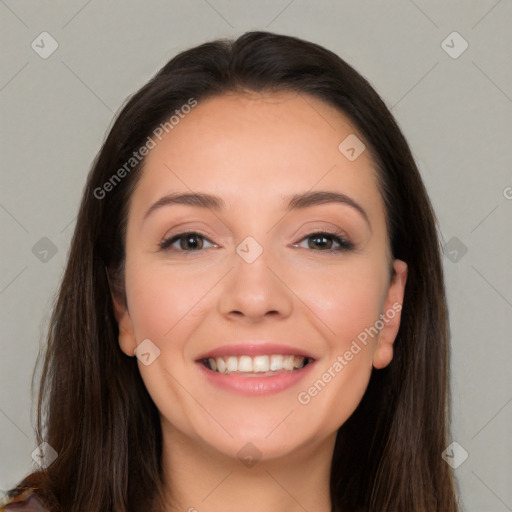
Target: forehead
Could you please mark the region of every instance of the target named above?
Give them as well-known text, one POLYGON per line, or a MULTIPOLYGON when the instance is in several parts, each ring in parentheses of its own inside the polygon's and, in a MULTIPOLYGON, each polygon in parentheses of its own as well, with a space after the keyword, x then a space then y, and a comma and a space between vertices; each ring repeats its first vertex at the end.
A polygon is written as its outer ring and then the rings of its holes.
POLYGON ((180 116, 179 121, 159 140, 154 138, 156 145, 146 157, 142 176, 132 199, 132 207, 136 215, 143 215, 143 209, 163 195, 176 191, 191 192, 201 191, 221 195, 227 203, 257 210, 261 208, 263 203, 279 202, 281 197, 316 189, 332 189, 357 198, 377 214, 383 214, 383 207, 378 188, 373 162, 368 151, 363 151, 356 160, 350 162, 337 146, 349 136, 359 135, 348 119, 335 108, 316 98, 291 92, 265 93, 246 92, 226 94, 200 102, 187 114, 180 116))

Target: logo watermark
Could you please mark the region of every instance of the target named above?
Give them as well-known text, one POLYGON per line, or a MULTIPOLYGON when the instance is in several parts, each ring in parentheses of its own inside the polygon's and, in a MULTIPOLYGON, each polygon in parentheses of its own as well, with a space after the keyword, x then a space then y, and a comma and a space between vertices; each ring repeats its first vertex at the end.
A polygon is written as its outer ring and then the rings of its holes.
POLYGON ((401 303, 394 303, 385 313, 381 314, 373 326, 366 328, 360 332, 356 339, 352 340, 350 347, 342 355, 338 355, 335 361, 307 390, 299 392, 297 396, 298 402, 303 405, 309 404, 313 398, 317 396, 349 363, 362 349, 361 344, 366 346, 369 339, 373 339, 389 321, 395 318, 402 308, 401 303))

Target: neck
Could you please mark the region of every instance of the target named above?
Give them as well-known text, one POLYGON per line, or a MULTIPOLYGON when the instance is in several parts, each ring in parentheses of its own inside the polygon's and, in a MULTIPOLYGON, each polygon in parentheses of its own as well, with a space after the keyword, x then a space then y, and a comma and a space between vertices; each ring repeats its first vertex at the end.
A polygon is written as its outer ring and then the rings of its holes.
MULTIPOLYGON (((164 421, 162 425, 163 431, 163 457, 162 461, 165 486, 164 490, 168 504, 165 512, 233 512, 243 510, 247 512, 302 512, 306 511, 331 512, 330 493, 330 469, 336 434, 320 442, 313 442, 281 458, 267 460, 263 453, 259 461, 257 454, 252 462, 249 456, 245 461, 225 455, 199 440, 188 438, 164 421)), ((251 448, 246 448, 247 454, 251 455, 251 448)))

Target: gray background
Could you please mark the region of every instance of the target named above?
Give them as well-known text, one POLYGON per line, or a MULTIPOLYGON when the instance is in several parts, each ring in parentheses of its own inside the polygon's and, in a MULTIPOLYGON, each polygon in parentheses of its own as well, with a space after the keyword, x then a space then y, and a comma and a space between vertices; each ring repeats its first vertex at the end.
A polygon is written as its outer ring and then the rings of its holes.
MULTIPOLYGON (((453 2, 399 0, 386 2, 354 1, 250 1, 214 0, 129 2, 90 0, 76 2, 0 0, 2 56, 0 69, 1 151, 0 225, 2 234, 0 288, 1 333, 0 358, 0 489, 7 489, 35 466, 30 455, 35 448, 32 425, 34 420, 30 383, 38 348, 43 341, 53 297, 63 270, 86 173, 118 108, 127 96, 144 84, 166 61, 180 51, 210 39, 236 35, 252 29, 264 29, 316 41, 339 54, 370 80, 394 113, 410 143, 437 212, 444 242, 448 244, 444 259, 453 338, 452 379, 454 413, 452 438, 470 455, 456 470, 466 511, 512 511, 512 387, 511 356, 512 280, 511 233, 512 205, 511 130, 512 108, 512 1, 453 2), (452 58, 440 44, 456 30, 470 46, 457 58, 452 58), (32 49, 31 42, 48 52, 50 40, 37 37, 45 30, 59 43, 56 52, 44 59, 32 49)), ((450 37, 443 46, 453 54, 463 49, 463 41, 450 37)), ((458 448, 449 455, 458 465, 464 453, 458 448)))

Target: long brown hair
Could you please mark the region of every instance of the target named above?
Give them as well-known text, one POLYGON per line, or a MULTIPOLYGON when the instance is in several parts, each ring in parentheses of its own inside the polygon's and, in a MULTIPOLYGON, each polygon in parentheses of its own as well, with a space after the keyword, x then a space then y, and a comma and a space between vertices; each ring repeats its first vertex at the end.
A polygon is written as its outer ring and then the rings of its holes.
POLYGON ((112 306, 107 270, 115 291, 122 295, 125 228, 130 198, 142 170, 144 159, 113 183, 112 176, 129 161, 157 127, 192 98, 198 101, 230 91, 290 91, 319 98, 339 109, 355 125, 373 155, 386 212, 392 256, 409 264, 400 329, 395 342, 394 357, 387 369, 373 370, 367 391, 355 412, 338 431, 331 473, 331 498, 334 510, 385 512, 454 512, 458 509, 453 477, 441 454, 446 447, 449 422, 449 333, 440 248, 434 214, 418 170, 405 139, 387 107, 366 80, 338 56, 320 46, 300 39, 266 32, 249 32, 234 40, 218 40, 197 46, 174 57, 141 89, 129 99, 119 113, 93 165, 86 184, 66 268, 51 319, 39 393, 37 432, 39 442, 47 441, 59 454, 51 466, 26 477, 19 487, 34 485, 52 492, 66 512, 135 512, 160 502, 162 441, 159 414, 141 379, 135 358, 126 357, 119 348, 117 324, 112 306))

